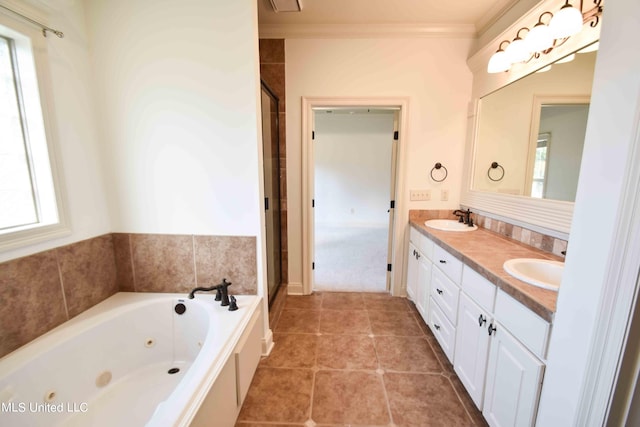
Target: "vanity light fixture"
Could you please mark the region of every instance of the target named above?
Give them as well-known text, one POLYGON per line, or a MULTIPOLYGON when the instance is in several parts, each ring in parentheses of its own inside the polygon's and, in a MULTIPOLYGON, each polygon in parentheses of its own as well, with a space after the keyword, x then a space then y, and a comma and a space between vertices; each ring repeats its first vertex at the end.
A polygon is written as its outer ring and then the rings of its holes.
POLYGON ((576 56, 575 53, 567 56, 556 61, 555 63, 558 64, 566 63, 570 62, 574 60, 576 56))
POLYGON ((487 68, 487 73, 498 73, 509 70, 513 64, 529 61, 534 58, 538 58, 543 54, 547 54, 557 47, 562 45, 572 36, 580 32, 585 23, 590 23, 591 27, 596 27, 599 23, 603 11, 602 0, 593 0, 594 7, 582 13, 584 7, 583 0, 579 0, 579 8, 572 6, 570 0, 566 0, 561 9, 554 14, 548 11, 543 12, 539 17, 537 22, 530 30, 527 26, 520 28, 512 41, 504 40, 500 43, 498 50, 491 56, 487 68), (523 39, 522 30, 528 30, 523 39), (508 43, 507 47, 503 49, 504 42, 508 43), (549 19, 549 24, 544 23, 545 19, 549 19))

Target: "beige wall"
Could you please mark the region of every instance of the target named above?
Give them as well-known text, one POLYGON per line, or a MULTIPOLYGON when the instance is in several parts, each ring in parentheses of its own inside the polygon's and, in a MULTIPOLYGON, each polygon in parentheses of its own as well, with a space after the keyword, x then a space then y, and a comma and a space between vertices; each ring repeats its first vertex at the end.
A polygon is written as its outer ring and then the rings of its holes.
POLYGON ((409 97, 407 135, 401 136, 401 155, 407 156, 407 168, 398 172, 404 176, 406 185, 405 192, 396 196, 406 200, 406 212, 396 212, 399 221, 406 222, 409 209, 453 209, 458 207, 466 124, 467 107, 471 96, 471 74, 466 64, 471 39, 418 38, 414 39, 286 39, 287 155, 289 257, 289 285, 299 285, 302 281, 302 194, 301 97, 409 97), (437 161, 447 166, 450 175, 444 183, 436 184, 429 177, 429 172, 437 161), (432 202, 409 202, 409 189, 432 189, 432 202), (449 189, 449 201, 439 201, 440 189, 449 189))

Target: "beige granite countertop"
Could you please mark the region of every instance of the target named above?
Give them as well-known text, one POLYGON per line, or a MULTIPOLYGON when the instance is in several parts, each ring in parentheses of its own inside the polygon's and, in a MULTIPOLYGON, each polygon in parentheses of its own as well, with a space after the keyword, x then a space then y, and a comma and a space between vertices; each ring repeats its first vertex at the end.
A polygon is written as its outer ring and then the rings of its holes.
POLYGON ((552 323, 556 308, 557 292, 533 286, 515 278, 507 273, 502 267, 504 262, 513 258, 538 258, 563 261, 562 258, 515 241, 488 230, 480 228, 472 232, 461 232, 442 231, 424 226, 424 221, 432 218, 417 214, 410 215, 410 224, 439 245, 473 269, 499 288, 526 306, 545 320, 552 323))

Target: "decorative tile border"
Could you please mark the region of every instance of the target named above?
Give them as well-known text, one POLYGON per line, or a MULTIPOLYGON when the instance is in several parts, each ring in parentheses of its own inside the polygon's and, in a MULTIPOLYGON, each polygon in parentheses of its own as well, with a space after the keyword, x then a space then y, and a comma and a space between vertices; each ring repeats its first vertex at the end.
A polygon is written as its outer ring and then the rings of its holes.
MULTIPOLYGON (((502 221, 482 215, 471 213, 476 225, 521 243, 564 258, 567 248, 568 241, 550 236, 502 221)), ((453 210, 410 210, 409 215, 410 220, 420 222, 432 219, 457 219, 453 214, 453 210)))

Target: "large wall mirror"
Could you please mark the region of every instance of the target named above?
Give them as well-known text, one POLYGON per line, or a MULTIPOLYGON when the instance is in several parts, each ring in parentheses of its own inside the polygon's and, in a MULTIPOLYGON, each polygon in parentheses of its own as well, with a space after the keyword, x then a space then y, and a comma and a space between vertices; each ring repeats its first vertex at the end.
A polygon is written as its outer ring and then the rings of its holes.
POLYGON ((472 190, 573 202, 575 198, 586 128, 595 61, 597 53, 588 47, 584 49, 481 98, 478 108, 472 183, 472 190))
POLYGON ((472 100, 468 114, 468 129, 461 195, 461 205, 479 213, 562 239, 568 239, 569 235, 585 137, 589 123, 588 114, 596 57, 601 25, 585 22, 580 32, 564 40, 557 46, 522 63, 513 64, 507 72, 487 73, 487 65, 491 56, 508 41, 513 39, 524 27, 531 28, 546 11, 558 11, 565 3, 561 0, 543 0, 497 37, 483 46, 466 61, 473 74, 472 100))

